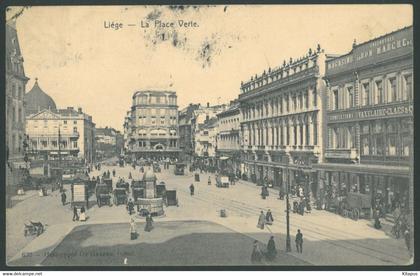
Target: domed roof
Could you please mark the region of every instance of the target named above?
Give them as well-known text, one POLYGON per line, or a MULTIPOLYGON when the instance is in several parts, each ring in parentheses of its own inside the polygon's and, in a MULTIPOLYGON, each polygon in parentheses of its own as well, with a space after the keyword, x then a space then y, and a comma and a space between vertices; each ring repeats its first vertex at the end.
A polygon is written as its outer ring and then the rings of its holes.
POLYGON ((28 115, 33 114, 45 109, 49 109, 53 111, 56 111, 56 105, 53 99, 40 88, 38 84, 38 80, 36 77, 35 82, 35 83, 31 90, 27 93, 25 95, 25 99, 26 105, 25 109, 26 115, 28 115))
POLYGON ((152 169, 149 168, 144 174, 143 177, 143 181, 154 181, 156 180, 156 176, 152 169))

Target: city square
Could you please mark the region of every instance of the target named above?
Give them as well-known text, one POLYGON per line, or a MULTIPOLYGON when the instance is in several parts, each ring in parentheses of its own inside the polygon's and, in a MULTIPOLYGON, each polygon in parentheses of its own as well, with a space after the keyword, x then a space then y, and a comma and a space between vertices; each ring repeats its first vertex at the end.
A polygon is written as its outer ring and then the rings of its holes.
MULTIPOLYGON (((384 27, 366 31, 363 13, 357 13, 358 20, 348 17, 345 7, 332 6, 325 10, 318 6, 303 11, 309 19, 303 22, 293 17, 301 7, 217 6, 61 7, 14 7, 9 9, 6 27, 6 150, 7 156, 5 193, 6 213, 6 264, 11 267, 37 266, 76 267, 90 266, 167 267, 244 267, 377 266, 409 266, 414 262, 414 209, 413 26, 409 8, 402 6, 397 9, 406 16, 392 22, 378 15, 371 19, 384 27), (337 24, 318 22, 323 27, 312 33, 312 21, 331 14, 336 16, 337 24), (295 36, 279 22, 280 14, 294 27, 295 36), (80 22, 91 27, 70 32, 80 22), (354 23, 345 35, 337 29, 354 23), (281 25, 276 36, 271 33, 270 26, 281 25), (45 33, 37 33, 35 21, 45 33), (71 24, 60 25, 65 17, 71 24)), ((393 16, 393 8, 386 5, 377 10, 393 16)))

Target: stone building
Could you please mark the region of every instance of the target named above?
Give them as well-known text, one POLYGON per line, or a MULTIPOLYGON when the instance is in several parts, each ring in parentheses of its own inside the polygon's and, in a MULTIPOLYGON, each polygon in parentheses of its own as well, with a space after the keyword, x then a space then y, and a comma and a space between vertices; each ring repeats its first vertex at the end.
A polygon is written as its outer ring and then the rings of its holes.
POLYGON ((220 171, 224 171, 231 174, 241 175, 241 162, 240 158, 241 154, 241 143, 242 139, 241 134, 241 127, 240 122, 241 116, 238 102, 233 100, 227 110, 217 114, 218 122, 217 147, 217 152, 216 154, 218 162, 218 167, 220 171))
POLYGON ((128 137, 128 148, 127 152, 131 155, 132 159, 147 158, 177 158, 179 153, 178 116, 178 109, 176 92, 170 91, 138 91, 134 93, 131 111, 130 135, 128 137))
POLYGON ((311 50, 303 57, 288 62, 284 61, 282 66, 264 71, 260 76, 256 75, 246 82, 241 84, 241 92, 238 99, 242 118, 241 122, 243 159, 245 176, 256 183, 270 182, 282 189, 286 189, 286 182, 291 184, 291 189, 295 189, 297 185, 304 186, 306 191, 316 193, 316 171, 312 170, 312 165, 323 159, 324 135, 322 131, 325 123, 325 83, 323 79, 325 68, 326 55, 319 45, 316 51, 311 50))
POLYGON ((180 154, 180 159, 184 161, 191 161, 194 154, 193 142, 192 123, 195 110, 199 109, 200 105, 198 104, 191 104, 180 111, 178 116, 179 132, 179 147, 181 151, 180 154))
POLYGON ((37 113, 28 115, 26 119, 26 130, 29 140, 29 152, 33 159, 48 160, 57 160, 61 157, 63 159, 78 159, 88 163, 93 163, 96 159, 95 125, 92 120, 91 116, 84 113, 80 107, 77 111, 72 107, 67 107, 67 109, 59 109, 54 112, 49 109, 44 109, 37 113), (61 142, 59 146, 59 139, 61 142))
POLYGON ((22 170, 26 170, 26 164, 24 159, 26 142, 25 125, 25 109, 24 98, 26 87, 26 83, 30 79, 26 77, 23 64, 24 60, 21 54, 18 37, 14 21, 7 21, 5 28, 5 35, 6 56, 5 63, 6 77, 5 81, 6 91, 6 125, 5 129, 6 143, 6 184, 7 202, 10 195, 15 194, 18 185, 21 185, 23 180, 21 176, 23 175, 22 170))
POLYGON ((326 61, 326 78, 328 84, 327 133, 327 145, 324 162, 315 166, 319 173, 319 181, 323 199, 327 202, 346 195, 350 192, 367 195, 371 200, 373 208, 380 209, 381 215, 389 214, 398 206, 408 210, 410 187, 410 170, 413 140, 413 27, 410 26, 360 44, 354 43, 353 49, 348 53, 326 61))

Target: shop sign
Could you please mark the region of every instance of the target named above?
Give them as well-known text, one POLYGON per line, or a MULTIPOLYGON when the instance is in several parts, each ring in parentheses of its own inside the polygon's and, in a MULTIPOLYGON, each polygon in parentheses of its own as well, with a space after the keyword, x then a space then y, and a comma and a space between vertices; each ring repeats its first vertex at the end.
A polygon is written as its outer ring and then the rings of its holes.
POLYGON ((385 107, 369 108, 364 107, 363 109, 354 110, 346 112, 341 111, 340 113, 332 114, 329 115, 328 118, 329 121, 347 121, 367 119, 387 117, 392 116, 409 115, 413 115, 413 103, 407 103, 405 104, 401 104, 390 106, 385 107))
POLYGON ((368 65, 395 57, 401 56, 409 53, 413 53, 413 28, 410 27, 374 40, 356 47, 348 54, 326 62, 326 75, 333 74, 350 70, 353 70, 358 67, 362 67, 368 65))

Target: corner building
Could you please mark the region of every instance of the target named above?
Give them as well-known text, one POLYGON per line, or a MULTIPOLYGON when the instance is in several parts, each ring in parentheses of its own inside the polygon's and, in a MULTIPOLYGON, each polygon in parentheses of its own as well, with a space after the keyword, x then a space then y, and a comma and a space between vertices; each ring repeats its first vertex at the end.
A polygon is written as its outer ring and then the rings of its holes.
POLYGON ((322 131, 324 123, 325 85, 323 78, 325 69, 325 62, 326 56, 318 44, 318 48, 314 53, 310 49, 307 55, 297 60, 283 63, 281 67, 264 71, 262 75, 253 77, 247 82, 241 84, 241 92, 238 99, 242 117, 241 123, 244 172, 242 176, 256 183, 270 182, 281 189, 286 190, 286 182, 290 183, 292 192, 300 185, 308 194, 317 195, 316 171, 312 170, 312 165, 322 159, 323 147, 323 135, 322 131))
POLYGON ((131 111, 131 131, 129 137, 128 148, 128 152, 132 155, 132 159, 147 158, 177 158, 179 153, 178 118, 178 109, 176 92, 170 91, 136 91, 133 96, 133 101, 131 111))
POLYGON ((350 53, 326 61, 326 79, 328 86, 327 134, 328 139, 324 162, 316 166, 319 171, 319 181, 325 203, 328 207, 337 197, 345 197, 349 192, 363 194, 370 198, 372 210, 379 210, 382 217, 391 213, 399 206, 402 211, 407 210, 409 201, 410 163, 410 153, 413 143, 413 27, 407 27, 358 45, 354 44, 350 53))

